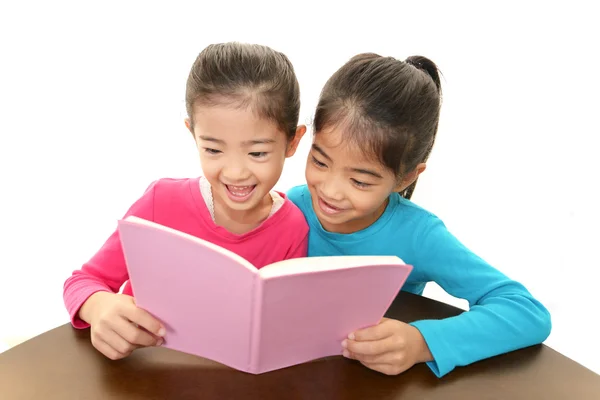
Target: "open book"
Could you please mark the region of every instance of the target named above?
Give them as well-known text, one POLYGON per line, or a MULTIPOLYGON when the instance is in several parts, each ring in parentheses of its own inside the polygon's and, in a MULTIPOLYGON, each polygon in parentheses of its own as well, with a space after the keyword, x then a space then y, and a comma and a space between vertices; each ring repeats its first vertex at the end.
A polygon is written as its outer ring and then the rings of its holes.
POLYGON ((341 341, 352 331, 379 323, 413 268, 394 256, 354 256, 298 258, 279 262, 257 269, 248 261, 226 249, 182 232, 142 219, 131 216, 119 221, 118 228, 136 304, 158 318, 165 325, 164 347, 200 356, 248 373, 258 374, 342 353, 341 341))

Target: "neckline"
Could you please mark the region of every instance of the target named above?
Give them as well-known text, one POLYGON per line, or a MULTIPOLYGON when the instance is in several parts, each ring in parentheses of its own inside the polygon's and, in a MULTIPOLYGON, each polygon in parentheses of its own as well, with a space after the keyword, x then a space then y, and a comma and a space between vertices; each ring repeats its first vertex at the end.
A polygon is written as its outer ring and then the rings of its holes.
POLYGON ((261 233, 261 232, 277 222, 279 219, 284 218, 289 211, 289 202, 285 194, 278 192, 278 193, 284 200, 284 202, 276 213, 272 215, 255 228, 245 233, 241 234, 232 233, 225 228, 218 225, 213 221, 212 217, 200 190, 200 181, 201 177, 197 177, 197 178, 190 180, 190 190, 195 204, 198 209, 199 213, 204 224, 208 229, 225 239, 231 242, 239 242, 261 233))

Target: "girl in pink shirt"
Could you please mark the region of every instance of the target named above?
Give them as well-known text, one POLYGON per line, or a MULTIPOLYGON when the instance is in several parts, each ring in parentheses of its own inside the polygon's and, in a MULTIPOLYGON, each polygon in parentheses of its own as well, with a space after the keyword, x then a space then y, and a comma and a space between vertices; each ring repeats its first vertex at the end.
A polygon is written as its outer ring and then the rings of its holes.
MULTIPOLYGON (((307 127, 298 124, 300 101, 299 85, 292 65, 286 56, 265 46, 235 43, 209 45, 199 54, 190 71, 186 87, 187 128, 191 132, 199 153, 203 177, 190 179, 163 179, 153 182, 139 199, 130 207, 125 216, 133 215, 159 223, 217 244, 242 256, 259 268, 279 260, 306 256, 308 227, 301 211, 282 194, 272 190, 282 172, 285 159, 293 155, 307 127)), ((91 341, 96 349, 111 359, 124 358, 138 347, 160 345, 165 331, 160 321, 136 306, 118 233, 116 229, 94 256, 67 279, 64 285, 64 301, 74 328, 91 327, 91 341), (122 294, 118 292, 125 283, 122 294)))

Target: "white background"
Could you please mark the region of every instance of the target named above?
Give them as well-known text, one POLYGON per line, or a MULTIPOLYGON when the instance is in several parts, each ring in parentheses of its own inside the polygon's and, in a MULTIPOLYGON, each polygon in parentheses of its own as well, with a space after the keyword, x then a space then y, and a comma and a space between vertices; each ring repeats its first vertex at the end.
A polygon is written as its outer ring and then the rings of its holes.
MULTIPOLYGON (((195 176, 201 173, 191 136, 184 128, 184 91, 188 70, 199 51, 210 43, 234 40, 269 45, 287 54, 295 66, 302 88, 301 122, 308 123, 320 90, 326 79, 353 54, 368 51, 402 58, 421 53, 438 63, 443 73, 444 102, 438 141, 427 169, 418 186, 413 200, 440 216, 464 243, 511 277, 521 281, 551 310, 554 328, 546 344, 600 373, 597 338, 599 217, 598 162, 599 66, 597 13, 585 2, 383 2, 341 3, 279 2, 213 6, 199 2, 93 2, 19 2, 16 6, 4 1, 0 7, 0 350, 69 321, 61 298, 63 281, 97 250, 129 206, 155 178, 195 176)), ((278 188, 282 190, 303 182, 304 159, 311 138, 307 135, 298 154, 288 162, 278 188)), ((426 289, 427 295, 464 307, 464 302, 449 297, 433 284, 426 289)))

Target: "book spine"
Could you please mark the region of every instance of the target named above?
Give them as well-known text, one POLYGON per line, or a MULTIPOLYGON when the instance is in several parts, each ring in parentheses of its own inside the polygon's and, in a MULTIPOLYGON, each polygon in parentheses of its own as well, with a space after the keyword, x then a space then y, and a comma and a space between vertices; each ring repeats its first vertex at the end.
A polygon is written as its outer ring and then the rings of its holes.
POLYGON ((248 372, 255 374, 259 372, 260 364, 260 347, 262 320, 263 294, 263 289, 264 281, 257 273, 254 277, 252 288, 251 322, 250 353, 249 359, 250 363, 248 372))

